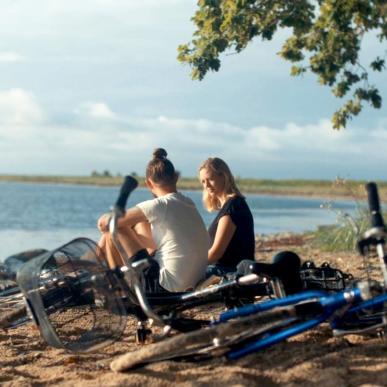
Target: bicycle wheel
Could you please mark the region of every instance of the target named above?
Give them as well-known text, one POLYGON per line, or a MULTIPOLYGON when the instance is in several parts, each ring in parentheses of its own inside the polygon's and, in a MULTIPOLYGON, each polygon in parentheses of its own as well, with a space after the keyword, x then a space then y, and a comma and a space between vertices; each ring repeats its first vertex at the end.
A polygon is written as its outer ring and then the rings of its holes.
POLYGON ((253 338, 257 338, 260 335, 265 335, 276 330, 280 330, 289 325, 295 323, 298 319, 295 314, 295 308, 292 306, 241 318, 191 332, 178 335, 157 343, 151 344, 136 351, 130 352, 112 361, 110 366, 113 371, 120 372, 150 363, 159 361, 176 359, 195 360, 202 360, 225 355, 233 348, 253 338))

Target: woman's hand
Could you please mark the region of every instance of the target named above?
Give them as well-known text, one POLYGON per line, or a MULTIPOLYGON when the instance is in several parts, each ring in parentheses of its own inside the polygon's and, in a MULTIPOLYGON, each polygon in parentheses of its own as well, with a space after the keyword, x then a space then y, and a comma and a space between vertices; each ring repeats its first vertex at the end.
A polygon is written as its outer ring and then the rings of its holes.
POLYGON ((105 213, 98 219, 97 226, 100 232, 102 233, 108 231, 109 223, 111 218, 111 214, 109 213, 105 213))

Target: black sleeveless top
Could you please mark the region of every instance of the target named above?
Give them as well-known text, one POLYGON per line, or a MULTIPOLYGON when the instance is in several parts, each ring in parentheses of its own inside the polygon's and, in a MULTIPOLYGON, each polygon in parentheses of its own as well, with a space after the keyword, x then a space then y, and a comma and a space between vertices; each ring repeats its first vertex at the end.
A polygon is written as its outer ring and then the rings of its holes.
POLYGON ((251 212, 244 198, 239 196, 231 198, 225 203, 208 229, 211 241, 211 245, 213 244, 219 220, 222 216, 229 215, 236 228, 231 240, 223 255, 216 263, 217 264, 233 268, 243 259, 249 259, 254 260, 255 246, 254 224, 251 212))

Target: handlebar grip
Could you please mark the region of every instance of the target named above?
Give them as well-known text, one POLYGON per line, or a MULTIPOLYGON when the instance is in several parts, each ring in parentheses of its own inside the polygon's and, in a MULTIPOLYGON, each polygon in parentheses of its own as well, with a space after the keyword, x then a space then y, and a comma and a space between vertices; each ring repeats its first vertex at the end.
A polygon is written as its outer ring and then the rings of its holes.
POLYGON ((368 196, 368 201, 369 209, 371 213, 371 221, 372 227, 383 228, 384 228, 384 221, 382 215, 380 211, 380 203, 377 186, 375 182, 371 182, 367 184, 366 183, 366 188, 368 196))
POLYGON ((119 196, 115 204, 115 207, 118 208, 123 211, 125 210, 126 204, 129 196, 134 189, 138 186, 138 182, 134 177, 130 176, 125 176, 125 178, 120 190, 119 196))

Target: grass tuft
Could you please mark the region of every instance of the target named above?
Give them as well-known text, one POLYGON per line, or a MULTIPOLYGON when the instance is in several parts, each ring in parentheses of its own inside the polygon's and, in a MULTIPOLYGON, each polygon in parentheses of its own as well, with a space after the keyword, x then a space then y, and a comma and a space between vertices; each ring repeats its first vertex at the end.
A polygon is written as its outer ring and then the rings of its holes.
POLYGON ((336 251, 352 251, 356 250, 356 245, 358 240, 369 227, 369 211, 365 208, 358 208, 355 216, 352 216, 346 213, 342 213, 338 214, 337 222, 335 225, 323 226, 319 227, 316 231, 312 233, 312 244, 322 250, 331 252, 336 251))
POLYGON ((327 226, 322 226, 312 233, 312 244, 324 251, 352 251, 356 250, 358 240, 370 226, 370 215, 368 207, 365 202, 360 199, 364 199, 364 186, 353 182, 338 178, 332 185, 346 192, 346 196, 352 197, 356 204, 356 211, 353 216, 342 210, 335 207, 332 201, 328 201, 322 205, 323 208, 336 213, 336 224, 327 226))

